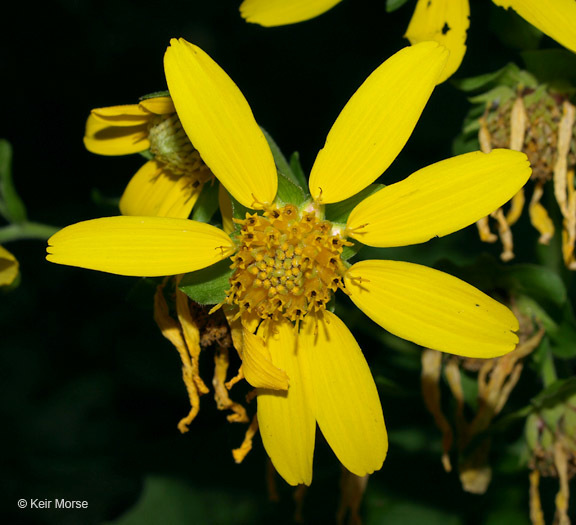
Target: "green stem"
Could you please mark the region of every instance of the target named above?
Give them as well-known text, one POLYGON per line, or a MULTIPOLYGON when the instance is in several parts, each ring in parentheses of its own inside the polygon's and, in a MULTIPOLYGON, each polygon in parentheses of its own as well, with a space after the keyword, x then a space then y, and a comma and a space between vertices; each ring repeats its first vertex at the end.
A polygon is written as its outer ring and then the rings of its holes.
POLYGON ((542 375, 545 388, 549 386, 557 380, 557 376, 553 359, 552 352, 548 349, 544 358, 542 365, 542 375))
POLYGON ((24 239, 38 239, 45 240, 47 239, 60 229, 59 228, 39 223, 28 222, 19 223, 13 224, 0 228, 0 243, 24 239))

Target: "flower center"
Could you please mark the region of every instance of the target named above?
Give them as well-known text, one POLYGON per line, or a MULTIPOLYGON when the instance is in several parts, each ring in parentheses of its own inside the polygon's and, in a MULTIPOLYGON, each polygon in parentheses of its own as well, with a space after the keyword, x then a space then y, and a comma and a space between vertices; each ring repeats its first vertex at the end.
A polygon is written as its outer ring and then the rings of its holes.
MULTIPOLYGON (((561 131, 563 112, 563 105, 566 97, 548 91, 541 87, 535 91, 531 89, 525 89, 523 93, 523 102, 527 120, 525 133, 523 138, 522 151, 527 155, 532 167, 532 179, 544 183, 553 178, 554 168, 558 158, 559 139, 561 131)), ((509 148, 511 133, 511 112, 517 98, 513 97, 502 103, 498 102, 493 102, 488 105, 483 118, 490 136, 490 140, 492 148, 509 148)), ((576 162, 576 126, 573 130, 567 156, 567 166, 574 166, 576 162)))
POLYGON ((200 184, 205 182, 211 177, 211 173, 188 138, 177 115, 174 113, 166 115, 159 115, 153 118, 149 126, 149 133, 150 151, 157 161, 164 163, 174 176, 189 176, 200 184))
POLYGON ((303 319, 308 312, 324 309, 336 290, 343 287, 342 277, 346 269, 341 257, 343 247, 349 244, 333 232, 332 223, 318 219, 314 212, 300 212, 296 206, 290 204, 280 208, 274 207, 266 209, 263 215, 247 215, 245 220, 236 221, 242 225, 240 235, 242 245, 232 259, 234 272, 231 278, 231 287, 227 293, 226 303, 239 305, 240 313, 254 313, 261 318, 273 318, 279 320, 282 316, 294 322, 303 319))

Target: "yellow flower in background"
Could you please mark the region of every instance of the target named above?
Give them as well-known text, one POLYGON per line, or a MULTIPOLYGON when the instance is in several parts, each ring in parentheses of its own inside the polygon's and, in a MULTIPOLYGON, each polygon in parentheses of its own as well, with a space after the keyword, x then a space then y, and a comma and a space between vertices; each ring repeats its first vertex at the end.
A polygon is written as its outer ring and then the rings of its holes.
POLYGON ((183 218, 188 217, 202 190, 204 183, 212 179, 212 174, 188 139, 181 125, 170 97, 162 96, 144 99, 139 104, 108 107, 93 109, 87 121, 84 142, 87 149, 96 154, 113 156, 124 155, 149 151, 153 158, 145 163, 132 178, 125 190, 120 202, 120 210, 123 215, 138 215, 183 218))
MULTIPOLYGON (((457 71, 465 55, 467 33, 470 21, 470 13, 469 0, 418 0, 414 13, 407 30, 405 36, 412 44, 432 40, 439 42, 451 51, 444 73, 438 82, 442 82, 457 71)), ((516 11, 521 17, 571 51, 576 53, 576 3, 572 0, 492 0, 496 5, 516 11)), ((244 0, 240 8, 241 14, 247 21, 269 27, 285 25, 303 21, 313 18, 327 11, 337 4, 339 0, 244 0)))
POLYGON ((13 283, 17 277, 19 273, 19 264, 16 258, 10 252, 0 245, 0 286, 7 286, 13 283))
POLYGON ((248 22, 255 23, 267 27, 286 25, 305 21, 316 17, 324 13, 342 1, 343 0, 244 0, 240 7, 240 11, 243 18, 248 22))
POLYGON ((263 443, 277 471, 292 485, 311 482, 316 422, 341 463, 359 477, 381 468, 387 451, 387 439, 380 401, 370 370, 354 337, 340 319, 325 307, 337 289, 344 290, 361 310, 386 330, 423 346, 470 357, 495 357, 511 351, 516 347, 518 323, 511 311, 475 288, 447 274, 420 265, 396 261, 366 260, 349 266, 341 257, 348 238, 375 247, 401 246, 421 243, 466 227, 507 201, 529 178, 531 170, 524 154, 512 151, 475 152, 445 160, 419 170, 401 182, 386 187, 359 202, 343 225, 324 220, 325 205, 342 201, 362 191, 385 171, 405 145, 445 66, 448 52, 434 41, 402 49, 374 71, 352 97, 335 122, 312 168, 309 183, 311 198, 302 203, 283 202, 277 197, 278 177, 272 154, 243 94, 223 70, 201 49, 181 39, 172 41, 164 59, 168 87, 184 129, 210 169, 238 202, 257 211, 238 221, 240 230, 231 236, 214 226, 189 220, 154 217, 113 217, 83 222, 65 228, 49 239, 48 261, 132 276, 162 276, 191 272, 231 257, 233 272, 224 304, 247 381, 257 388, 258 418, 263 443))

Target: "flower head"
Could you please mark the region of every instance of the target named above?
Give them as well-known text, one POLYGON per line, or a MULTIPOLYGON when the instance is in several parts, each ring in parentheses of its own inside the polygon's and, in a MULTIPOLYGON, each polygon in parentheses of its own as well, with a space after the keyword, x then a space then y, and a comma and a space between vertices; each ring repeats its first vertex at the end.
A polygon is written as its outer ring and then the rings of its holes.
MULTIPOLYGON (((546 186, 552 186, 555 199, 563 219, 562 238, 562 254, 567 269, 576 270, 576 193, 574 185, 574 172, 576 168, 576 107, 570 102, 569 97, 551 89, 546 85, 539 85, 533 77, 525 72, 521 72, 524 82, 510 86, 503 83, 479 97, 485 105, 485 112, 479 120, 478 139, 482 151, 490 152, 492 148, 507 147, 526 153, 533 168, 531 180, 532 192, 528 206, 530 221, 540 235, 539 240, 540 244, 549 244, 555 233, 555 227, 545 204, 546 186)), ((523 187, 512 199, 506 212, 501 208, 490 214, 497 224, 497 229, 503 245, 501 257, 504 261, 514 258, 514 245, 512 227, 521 217, 526 199, 523 187)), ((486 242, 494 242, 498 237, 490 231, 489 216, 477 222, 481 239, 486 242)))
POLYGON ((153 157, 141 167, 128 184, 120 202, 120 210, 123 215, 139 215, 187 218, 199 196, 204 184, 212 178, 212 174, 201 158, 198 152, 190 142, 180 123, 173 104, 169 96, 154 96, 141 100, 139 104, 107 107, 93 109, 87 121, 84 142, 87 149, 94 153, 113 156, 147 152, 153 157))
POLYGON ((374 71, 349 101, 334 124, 311 170, 308 195, 290 202, 281 186, 271 151, 243 95, 223 70, 201 49, 183 40, 173 40, 164 59, 169 90, 186 133, 208 166, 237 202, 256 211, 238 219, 238 230, 230 236, 213 226, 188 220, 153 217, 118 217, 88 221, 67 227, 49 240, 49 261, 127 275, 162 276, 194 271, 232 256, 232 274, 224 302, 247 381, 257 388, 258 420, 263 443, 277 470, 290 484, 311 483, 316 422, 342 465, 359 477, 380 468, 387 452, 386 432, 377 390, 360 348, 342 320, 325 307, 336 291, 344 290, 361 310, 390 332, 430 348, 475 357, 493 357, 507 353, 516 347, 518 322, 508 309, 464 282, 436 270, 400 261, 364 260, 350 266, 344 251, 349 241, 382 247, 415 244, 462 229, 504 203, 528 180, 531 170, 524 154, 506 150, 473 153, 438 162, 363 199, 341 222, 327 220, 325 214, 330 205, 350 198, 370 185, 392 162, 407 141, 446 63, 447 50, 433 41, 402 49, 374 71))

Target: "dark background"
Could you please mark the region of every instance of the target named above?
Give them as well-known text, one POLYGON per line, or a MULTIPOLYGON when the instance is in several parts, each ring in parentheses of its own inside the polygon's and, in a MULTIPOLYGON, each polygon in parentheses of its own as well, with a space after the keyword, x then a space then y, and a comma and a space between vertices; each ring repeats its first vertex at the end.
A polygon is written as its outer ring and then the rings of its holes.
MULTIPOLYGON (((258 436, 253 450, 241 466, 234 465, 230 451, 241 443, 244 427, 229 425, 208 394, 203 398, 201 413, 184 437, 175 426, 188 409, 178 356, 153 323, 150 290, 133 279, 48 264, 44 259, 44 241, 17 241, 6 246, 20 259, 22 279, 18 289, 0 295, 1 452, 0 511, 4 524, 93 524, 115 520, 137 502, 145 483, 163 511, 159 520, 152 512, 122 523, 291 523, 294 509, 291 490, 279 479, 281 502, 268 502, 265 480, 266 459, 258 436), (87 500, 90 508, 81 511, 17 509, 18 498, 87 500)), ((413 9, 411 1, 397 12, 386 13, 384 0, 347 0, 316 20, 272 30, 246 24, 238 14, 239 0, 201 1, 54 0, 13 4, 14 14, 3 18, 0 52, 2 105, 0 136, 14 145, 14 181, 32 220, 61 227, 85 219, 118 213, 102 200, 117 198, 142 161, 138 156, 110 158, 89 154, 81 144, 85 120, 92 107, 134 103, 143 94, 166 89, 161 60, 171 37, 182 37, 201 46, 223 67, 243 91, 257 119, 287 154, 298 149, 307 172, 342 106, 371 71, 407 43, 402 37, 413 9)), ((419 350, 383 334, 363 318, 354 332, 374 369, 390 434, 390 452, 383 469, 372 477, 365 501, 365 523, 416 524, 472 524, 527 523, 527 472, 502 440, 493 447, 494 464, 503 466, 484 498, 464 493, 455 474, 444 474, 440 461, 440 435, 419 399, 419 350)), ((383 179, 388 183, 451 154, 451 144, 468 108, 465 96, 447 82, 436 90, 406 148, 383 179)), ((489 2, 473 2, 468 52, 457 78, 496 70, 516 55, 491 30, 495 7, 489 2)), ((337 507, 339 465, 320 437, 315 458, 315 478, 306 498, 304 516, 308 523, 331 523, 337 507)), ((480 245, 472 228, 405 256, 431 263, 456 247, 498 254, 498 247, 480 245)), ((210 374, 210 356, 205 356, 203 365, 210 374)), ((242 388, 232 392, 240 400, 242 388)), ((512 429, 518 438, 523 428, 512 429)))

